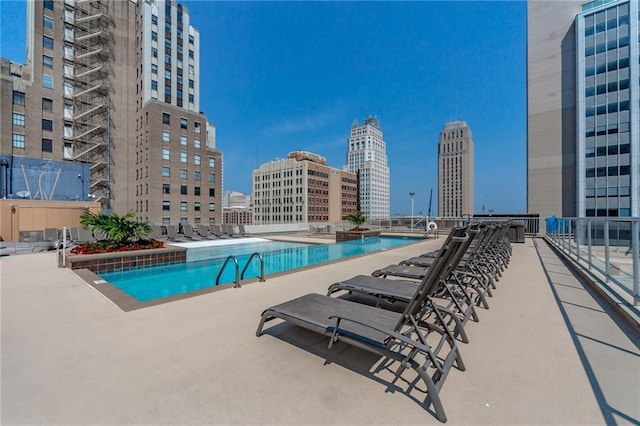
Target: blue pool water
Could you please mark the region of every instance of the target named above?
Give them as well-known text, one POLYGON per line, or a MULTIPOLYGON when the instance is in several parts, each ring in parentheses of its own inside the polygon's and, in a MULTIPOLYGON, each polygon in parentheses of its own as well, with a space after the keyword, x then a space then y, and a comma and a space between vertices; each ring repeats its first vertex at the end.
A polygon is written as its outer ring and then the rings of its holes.
MULTIPOLYGON (((266 275, 290 270, 329 261, 404 245, 415 241, 415 239, 400 237, 377 237, 362 240, 319 245, 298 243, 267 241, 263 243, 239 244, 211 247, 211 257, 207 260, 203 260, 157 267, 134 269, 119 272, 101 273, 102 278, 125 292, 138 301, 143 302, 190 292, 209 287, 215 286, 216 278, 227 256, 232 255, 237 256, 241 272, 252 253, 257 251, 263 255, 266 275)), ((220 284, 232 283, 235 278, 234 262, 230 262, 220 280, 220 284)), ((244 277, 247 278, 258 277, 260 269, 258 259, 254 258, 244 277)))

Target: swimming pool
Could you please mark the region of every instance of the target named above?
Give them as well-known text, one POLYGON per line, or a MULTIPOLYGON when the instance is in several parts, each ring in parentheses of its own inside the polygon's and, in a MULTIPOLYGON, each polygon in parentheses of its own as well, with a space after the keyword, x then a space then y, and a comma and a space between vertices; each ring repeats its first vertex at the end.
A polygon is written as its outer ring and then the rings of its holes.
MULTIPOLYGON (((416 238, 398 237, 377 237, 361 240, 327 244, 312 244, 271 241, 257 243, 229 245, 218 247, 211 247, 212 258, 178 264, 111 272, 101 274, 102 278, 140 302, 144 302, 177 295, 215 286, 216 278, 227 256, 232 255, 237 256, 241 272, 253 252, 259 252, 263 255, 265 275, 287 271, 329 261, 400 246, 416 241, 416 238)), ((235 271, 231 262, 221 276, 220 284, 235 282, 235 271)), ((245 278, 258 277, 260 269, 259 262, 255 257, 245 274, 245 278)))

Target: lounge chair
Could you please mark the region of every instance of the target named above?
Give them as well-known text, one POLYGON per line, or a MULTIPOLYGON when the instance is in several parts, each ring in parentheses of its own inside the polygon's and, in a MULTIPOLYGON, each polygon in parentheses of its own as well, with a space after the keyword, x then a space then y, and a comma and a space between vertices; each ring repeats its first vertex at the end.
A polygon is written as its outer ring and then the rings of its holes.
POLYGON ((233 238, 238 238, 242 237, 242 235, 238 233, 235 232, 234 225, 230 224, 223 224, 219 226, 221 226, 221 230, 227 235, 231 236, 233 238))
POLYGON ((189 224, 185 224, 183 227, 183 231, 184 235, 187 239, 196 240, 201 240, 201 238, 194 232, 193 227, 193 226, 189 224))
POLYGON ((460 356, 455 338, 444 325, 443 313, 432 303, 432 295, 455 264, 457 254, 468 238, 466 231, 462 230, 454 235, 441 249, 438 258, 424 279, 402 313, 390 311, 337 298, 316 294, 308 294, 265 310, 262 315, 256 334, 261 337, 265 322, 278 318, 329 337, 329 348, 339 341, 382 356, 400 363, 396 374, 398 379, 407 368, 412 368, 426 384, 428 395, 425 405, 427 409, 432 403, 437 419, 445 423, 447 418, 439 394, 441 388, 451 368, 455 364, 460 370, 464 370, 464 365, 460 356), (422 321, 421 316, 426 306, 430 306, 439 325, 434 327, 422 321))
MULTIPOLYGON (((409 302, 421 284, 417 281, 390 279, 374 276, 359 275, 349 279, 332 284, 328 289, 327 296, 341 291, 372 296, 376 307, 393 309, 393 303, 398 301, 404 303, 409 302)), ((454 336, 459 337, 465 343, 469 342, 468 336, 464 330, 464 326, 470 318, 479 321, 474 306, 474 300, 462 286, 465 285, 455 277, 458 272, 452 268, 442 282, 433 299, 439 297, 438 306, 441 312, 448 314, 446 325, 454 336)), ((444 244, 450 244, 450 239, 459 232, 469 232, 472 237, 477 230, 467 227, 451 232, 444 244)), ((463 256, 473 238, 470 237, 463 247, 458 257, 463 256)), ((423 278, 430 273, 430 268, 420 268, 424 271, 423 278)), ((432 312, 425 311, 423 317, 431 316, 432 312)), ((455 264, 459 267, 460 259, 454 259, 455 264)))
POLYGON ((196 230, 199 236, 205 239, 211 240, 217 238, 211 232, 210 227, 207 225, 200 224, 196 225, 196 230))
POLYGON ((211 226, 211 232, 216 238, 227 239, 231 237, 231 236, 224 232, 221 225, 217 224, 215 224, 211 226))
POLYGON ((182 236, 178 237, 177 226, 175 225, 168 225, 166 226, 167 232, 167 238, 171 241, 180 242, 187 241, 182 236))

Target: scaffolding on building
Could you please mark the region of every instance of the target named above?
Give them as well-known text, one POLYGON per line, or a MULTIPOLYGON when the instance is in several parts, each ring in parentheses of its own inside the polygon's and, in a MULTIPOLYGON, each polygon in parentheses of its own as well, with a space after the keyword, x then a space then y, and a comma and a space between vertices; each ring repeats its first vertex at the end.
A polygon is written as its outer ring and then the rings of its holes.
POLYGON ((64 135, 64 157, 77 162, 90 164, 90 197, 99 202, 106 208, 110 210, 110 154, 111 116, 112 110, 111 105, 114 39, 113 34, 114 22, 109 12, 109 0, 65 0, 64 18, 65 22, 64 111, 65 124, 64 135))

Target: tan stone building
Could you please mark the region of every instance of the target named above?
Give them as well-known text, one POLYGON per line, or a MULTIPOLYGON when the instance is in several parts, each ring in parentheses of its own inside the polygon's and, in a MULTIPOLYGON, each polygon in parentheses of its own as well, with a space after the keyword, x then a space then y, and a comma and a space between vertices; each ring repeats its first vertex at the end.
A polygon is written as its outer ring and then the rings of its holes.
POLYGON ((464 215, 472 215, 474 211, 474 148, 472 134, 465 121, 456 121, 445 125, 440 133, 438 148, 438 186, 439 190, 438 209, 440 217, 460 217, 464 215))
POLYGON ((215 149, 215 129, 200 111, 199 76, 199 33, 189 22, 188 10, 173 0, 145 0, 45 1, 28 1, 28 56, 25 65, 1 60, 2 86, 0 92, 2 119, 0 191, 4 197, 24 199, 98 201, 103 207, 119 213, 135 211, 137 219, 157 223, 212 223, 221 221, 221 186, 222 154, 215 149))
POLYGON ((329 167, 324 157, 304 151, 295 151, 290 153, 286 159, 278 159, 262 165, 259 169, 253 171, 253 189, 254 213, 253 224, 305 223, 314 222, 335 222, 356 211, 358 207, 358 183, 356 174, 329 167))

